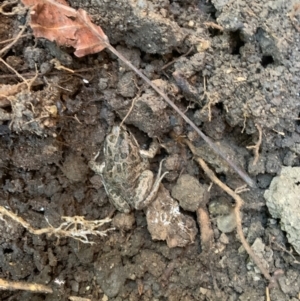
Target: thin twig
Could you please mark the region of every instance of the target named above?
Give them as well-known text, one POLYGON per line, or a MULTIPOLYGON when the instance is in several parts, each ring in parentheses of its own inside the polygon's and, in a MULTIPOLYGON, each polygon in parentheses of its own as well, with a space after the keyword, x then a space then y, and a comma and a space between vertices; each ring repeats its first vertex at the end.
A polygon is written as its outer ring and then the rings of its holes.
POLYGON ((120 124, 120 128, 121 127, 128 117, 132 111, 134 107, 136 102, 140 96, 141 94, 142 88, 140 88, 137 93, 137 94, 134 99, 133 99, 130 107, 124 118, 122 120, 120 124))
POLYGON ((209 27, 220 30, 220 31, 224 31, 224 29, 221 25, 211 22, 204 22, 203 25, 207 25, 205 26, 209 27))
POLYGON ((254 154, 254 158, 253 165, 256 165, 258 161, 259 157, 259 149, 261 145, 262 139, 262 129, 260 125, 259 124, 255 124, 256 127, 259 133, 259 138, 256 144, 251 146, 248 146, 245 148, 249 149, 253 149, 254 154))
POLYGON ((259 269, 266 279, 272 283, 273 279, 267 270, 263 265, 260 260, 255 254, 248 243, 244 235, 242 227, 242 220, 240 211, 243 204, 242 198, 216 177, 214 173, 201 158, 196 156, 196 150, 193 144, 188 140, 184 138, 184 141, 188 146, 194 155, 195 159, 210 179, 212 181, 216 184, 234 199, 236 203, 234 210, 235 215, 236 219, 237 228, 237 232, 243 246, 247 252, 259 269))
POLYGON ((16 281, 10 281, 0 278, 0 289, 3 290, 22 290, 39 293, 53 293, 53 290, 48 286, 41 284, 35 283, 31 283, 16 281))
MULTIPOLYGON (((6 40, 0 41, 0 45, 3 44, 13 41, 17 38, 15 37, 13 38, 11 38, 6 40)), ((19 38, 28 37, 32 36, 32 34, 24 34, 19 37, 19 38)))
POLYGON ((27 27, 28 19, 28 18, 27 16, 26 22, 18 34, 11 43, 7 45, 3 48, 0 51, 0 57, 3 57, 12 46, 21 38, 24 32, 27 27))
POLYGON ((269 292, 269 288, 267 286, 266 288, 266 301, 271 301, 269 292))

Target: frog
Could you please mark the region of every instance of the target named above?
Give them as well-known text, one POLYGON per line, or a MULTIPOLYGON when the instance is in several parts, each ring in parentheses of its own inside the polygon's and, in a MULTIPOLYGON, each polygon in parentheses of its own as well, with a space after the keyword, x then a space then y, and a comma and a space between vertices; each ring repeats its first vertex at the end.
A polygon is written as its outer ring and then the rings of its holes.
POLYGON ((156 140, 152 142, 148 150, 143 150, 140 146, 133 134, 129 131, 125 125, 114 125, 111 131, 106 137, 104 141, 104 162, 98 163, 96 160, 99 155, 99 152, 89 163, 89 167, 97 174, 101 176, 102 182, 109 199, 113 206, 119 211, 124 213, 128 213, 134 209, 141 210, 145 208, 155 200, 162 180, 168 172, 162 173, 162 165, 164 160, 161 160, 156 178, 150 169, 149 159, 153 158, 157 153, 159 149, 159 144, 156 140))

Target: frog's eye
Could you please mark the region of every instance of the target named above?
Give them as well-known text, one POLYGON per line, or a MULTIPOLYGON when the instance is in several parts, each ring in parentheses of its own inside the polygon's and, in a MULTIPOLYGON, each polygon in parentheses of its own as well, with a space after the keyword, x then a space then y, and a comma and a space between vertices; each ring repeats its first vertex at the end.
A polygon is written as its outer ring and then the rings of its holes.
POLYGON ((131 152, 130 159, 132 161, 138 161, 139 157, 138 159, 138 156, 137 156, 132 153, 131 152))

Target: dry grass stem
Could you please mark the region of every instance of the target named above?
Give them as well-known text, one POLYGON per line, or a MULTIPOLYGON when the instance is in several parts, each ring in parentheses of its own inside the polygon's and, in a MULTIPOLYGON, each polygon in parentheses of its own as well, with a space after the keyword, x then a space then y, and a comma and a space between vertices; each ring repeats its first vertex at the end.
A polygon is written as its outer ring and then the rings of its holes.
POLYGON ((261 145, 262 141, 262 129, 260 125, 259 124, 255 124, 256 127, 259 133, 259 137, 257 143, 255 145, 251 146, 248 146, 245 148, 249 149, 253 149, 254 154, 254 158, 253 165, 256 165, 258 161, 259 157, 259 149, 261 145))
POLYGON ((204 22, 203 24, 208 27, 209 27, 220 30, 220 31, 224 31, 224 29, 221 25, 211 22, 204 22))
POLYGON ((132 111, 134 107, 136 102, 140 96, 141 94, 142 88, 140 88, 137 93, 137 94, 134 99, 133 99, 130 107, 124 118, 122 120, 120 124, 121 127, 123 125, 125 121, 128 117, 132 111))
MULTIPOLYGON (((14 37, 15 38, 11 38, 6 40, 0 41, 0 45, 3 44, 5 44, 12 41, 15 41, 16 38, 14 37)), ((24 34, 19 37, 19 38, 28 37, 32 36, 32 34, 24 34)))
POLYGON ((18 40, 22 37, 24 32, 27 27, 27 22, 29 21, 26 21, 26 23, 22 28, 18 34, 13 40, 10 44, 6 45, 5 47, 0 50, 0 57, 3 57, 15 43, 17 43, 18 40))
POLYGON ((217 95, 213 93, 207 92, 206 83, 206 79, 204 76, 203 81, 204 96, 207 98, 208 102, 202 109, 203 112, 207 107, 208 111, 208 119, 210 123, 212 119, 211 106, 219 102, 218 95, 217 95))
POLYGON ((0 57, 0 61, 9 69, 15 73, 20 79, 22 79, 23 82, 27 85, 28 89, 30 89, 30 85, 27 80, 12 67, 8 64, 0 57))
POLYGON ((295 18, 295 16, 299 13, 300 9, 300 5, 299 3, 295 3, 297 4, 294 4, 292 12, 288 14, 288 15, 290 19, 292 24, 298 32, 300 32, 300 28, 298 24, 295 22, 297 22, 295 18))
POLYGON ((3 290, 21 290, 39 293, 53 293, 53 290, 49 287, 45 285, 34 283, 30 283, 15 281, 11 281, 5 280, 0 278, 0 289, 3 290))
POLYGON ((62 65, 61 64, 59 60, 55 58, 56 59, 53 59, 49 62, 52 63, 54 65, 55 69, 59 70, 63 70, 73 74, 74 72, 75 74, 75 71, 69 68, 65 67, 62 65))
POLYGON ((75 296, 69 296, 68 300, 69 299, 71 301, 90 301, 92 300, 88 298, 84 298, 75 296))

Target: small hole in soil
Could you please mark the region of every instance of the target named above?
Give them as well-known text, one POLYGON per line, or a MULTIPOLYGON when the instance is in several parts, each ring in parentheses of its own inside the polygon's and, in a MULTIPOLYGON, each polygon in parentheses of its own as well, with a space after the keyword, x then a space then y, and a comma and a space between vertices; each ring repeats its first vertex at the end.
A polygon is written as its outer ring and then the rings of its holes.
POLYGON ((240 53, 240 48, 245 45, 245 43, 240 37, 240 31, 235 31, 230 33, 231 50, 231 54, 235 55, 239 55, 240 53))
POLYGON ((298 181, 294 183, 296 184, 295 185, 299 186, 300 184, 300 182, 298 181))
POLYGON ((209 26, 208 31, 210 35, 210 37, 212 37, 219 36, 223 34, 222 31, 218 30, 220 29, 210 27, 209 26))
POLYGON ((199 0, 197 6, 201 14, 203 14, 210 15, 211 19, 216 20, 216 16, 217 10, 213 4, 212 5, 211 1, 203 0, 199 0))
POLYGON ((264 55, 266 56, 263 56, 261 61, 261 65, 265 68, 270 64, 274 63, 273 57, 269 55, 264 55))
POLYGON ((5 254, 8 254, 13 253, 13 250, 9 248, 7 248, 3 250, 4 255, 5 254))
POLYGON ((44 84, 37 84, 39 85, 34 85, 33 84, 32 89, 34 92, 38 91, 42 91, 44 88, 45 87, 44 84))
POLYGON ((223 103, 219 102, 221 103, 218 103, 214 106, 217 106, 215 107, 219 109, 220 113, 224 111, 224 107, 223 103))

